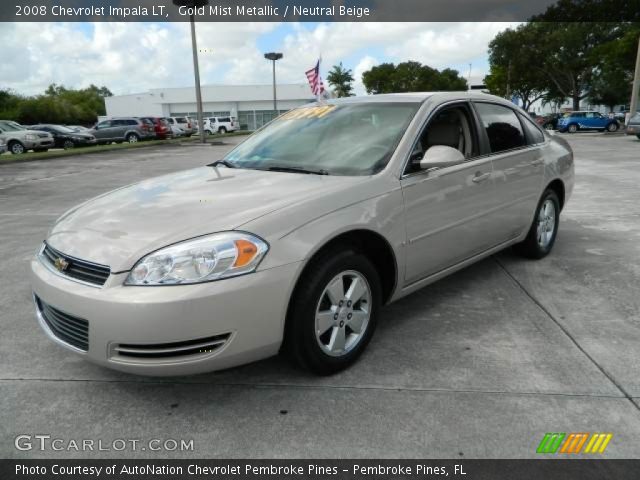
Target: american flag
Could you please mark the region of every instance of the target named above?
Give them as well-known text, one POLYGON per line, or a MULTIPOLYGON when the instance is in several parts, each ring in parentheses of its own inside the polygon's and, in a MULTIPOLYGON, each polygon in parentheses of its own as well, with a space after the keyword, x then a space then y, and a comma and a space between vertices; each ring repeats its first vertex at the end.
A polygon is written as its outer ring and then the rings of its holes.
POLYGON ((323 82, 319 72, 320 64, 320 60, 318 60, 315 67, 305 72, 313 94, 317 96, 321 95, 325 90, 323 82))

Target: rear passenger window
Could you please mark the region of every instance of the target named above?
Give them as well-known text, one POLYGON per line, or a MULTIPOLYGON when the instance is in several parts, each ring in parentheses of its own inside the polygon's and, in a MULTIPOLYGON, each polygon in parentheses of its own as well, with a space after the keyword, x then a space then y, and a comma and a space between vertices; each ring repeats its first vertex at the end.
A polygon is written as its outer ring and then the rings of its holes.
POLYGON ((507 107, 486 103, 475 103, 480 119, 481 123, 485 129, 489 140, 491 151, 493 153, 509 150, 521 147, 526 145, 524 134, 519 120, 514 111, 507 107))
POLYGON ((527 143, 531 145, 539 144, 544 142, 544 136, 540 129, 534 125, 531 121, 524 117, 521 117, 522 123, 525 129, 527 137, 527 143))

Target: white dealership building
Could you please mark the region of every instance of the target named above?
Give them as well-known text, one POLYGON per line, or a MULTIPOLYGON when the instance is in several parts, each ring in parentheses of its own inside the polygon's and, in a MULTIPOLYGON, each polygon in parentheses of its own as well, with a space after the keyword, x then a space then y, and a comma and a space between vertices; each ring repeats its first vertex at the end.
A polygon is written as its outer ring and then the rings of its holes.
MULTIPOLYGON (((242 129, 255 130, 274 118, 272 85, 202 85, 202 96, 204 116, 232 116, 238 119, 242 129)), ((187 116, 197 119, 197 111, 194 86, 182 88, 158 88, 142 93, 112 96, 105 99, 107 116, 187 116)), ((280 113, 315 100, 308 84, 277 84, 277 106, 280 113)))

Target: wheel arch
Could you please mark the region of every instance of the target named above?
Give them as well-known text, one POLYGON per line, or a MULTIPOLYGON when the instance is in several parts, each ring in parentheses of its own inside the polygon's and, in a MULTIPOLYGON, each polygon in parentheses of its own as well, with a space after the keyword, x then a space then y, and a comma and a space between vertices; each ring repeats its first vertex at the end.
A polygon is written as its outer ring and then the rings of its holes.
POLYGON ((379 274, 383 293, 382 304, 387 303, 392 296, 398 281, 398 265, 395 253, 389 241, 381 234, 367 228, 358 228, 342 232, 337 234, 323 243, 319 248, 315 249, 305 263, 296 280, 292 296, 295 294, 296 288, 310 266, 328 250, 342 246, 355 248, 364 254, 372 263, 379 274))
POLYGON ((565 203, 565 197, 566 191, 564 183, 561 179, 557 178, 547 184, 546 189, 550 189, 554 191, 558 197, 560 204, 560 212, 563 208, 565 203))

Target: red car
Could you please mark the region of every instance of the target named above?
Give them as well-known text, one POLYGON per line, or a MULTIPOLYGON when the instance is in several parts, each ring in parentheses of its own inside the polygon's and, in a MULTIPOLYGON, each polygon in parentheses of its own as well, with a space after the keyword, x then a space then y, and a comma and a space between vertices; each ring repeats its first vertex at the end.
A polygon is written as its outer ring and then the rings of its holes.
POLYGON ((170 125, 166 119, 162 117, 141 117, 141 120, 148 122, 152 124, 155 132, 155 139, 164 139, 171 138, 173 135, 172 130, 170 125))

